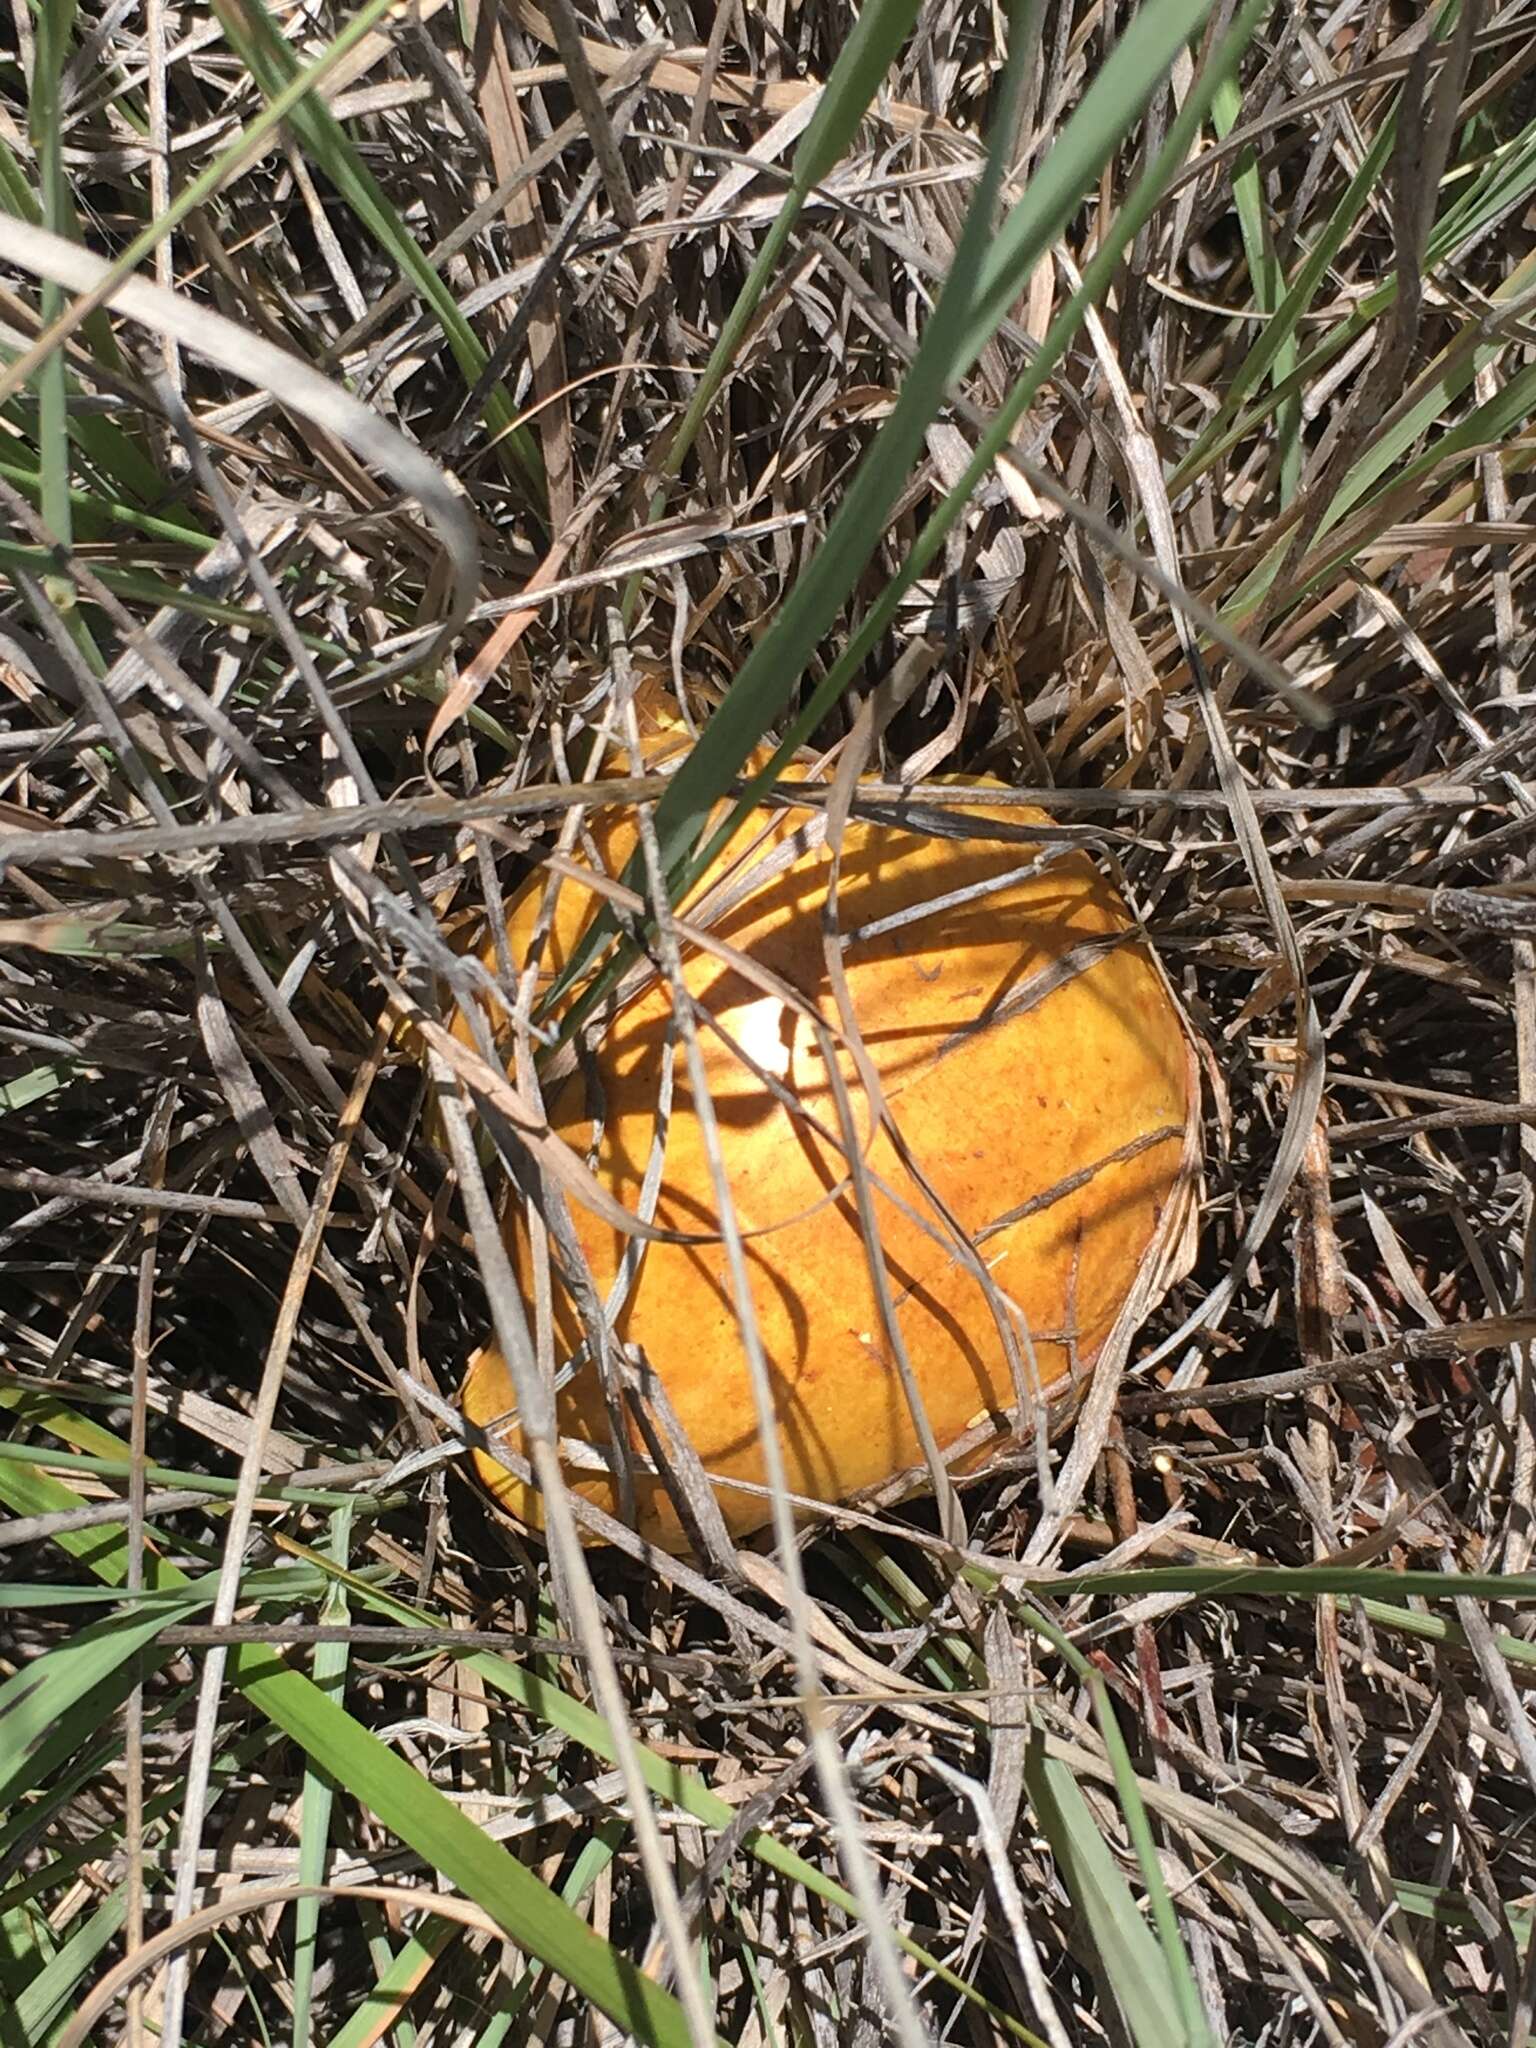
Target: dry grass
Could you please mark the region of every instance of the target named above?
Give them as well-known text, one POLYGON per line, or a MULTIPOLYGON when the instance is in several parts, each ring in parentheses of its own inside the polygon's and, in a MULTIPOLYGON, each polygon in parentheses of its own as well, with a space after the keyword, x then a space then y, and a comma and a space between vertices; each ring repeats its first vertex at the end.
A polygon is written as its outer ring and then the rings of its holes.
MULTIPOLYGON (((1536 2012, 1532 1557, 1536 1536, 1536 979, 1526 461, 1535 413, 1532 11, 1470 2, 1432 50, 1419 11, 1351 0, 1264 19, 1231 92, 981 489, 854 678, 864 693, 920 638, 929 675, 882 737, 884 773, 995 772, 1107 844, 1210 1048, 1206 1215, 1198 1270, 1148 1328, 1086 1489, 1041 1557, 1029 1476, 969 1491, 959 1551, 922 1504, 805 1548, 802 1591, 756 1550, 723 1572, 609 1550, 555 1578, 465 1484, 449 1399, 504 1274, 467 1134, 450 1173, 385 1007, 468 986, 435 925, 492 910, 553 826, 625 661, 678 681, 705 714, 779 618, 902 383, 959 235, 1001 69, 1000 12, 951 0, 925 5, 873 114, 812 197, 676 478, 653 493, 852 16, 835 0, 724 8, 463 10, 428 4, 377 29, 324 83, 335 118, 280 130, 179 225, 143 273, 346 388, 384 427, 306 414, 298 386, 250 389, 262 363, 96 316, 5 405, 1 762, 0 1219, 7 1578, 1 1674, 58 1672, 83 1623, 134 1624, 130 1597, 70 1607, 96 1573, 142 1585, 141 1531, 207 1590, 102 1670, 17 1753, 0 1714, 0 2042, 47 2040, 128 1944, 231 1889, 306 1881, 474 1892, 368 1777, 326 1772, 368 1730, 683 2001, 635 2032, 703 2024, 740 2043, 1150 2039, 1124 1907, 1147 1896, 1146 1827, 1178 1921, 1141 1920, 1173 1988, 1186 1954, 1209 2038, 1238 2044, 1527 2042, 1536 2012), (450 669, 423 660, 469 560, 447 508, 418 502, 413 448, 458 476, 481 564, 450 669), (339 1734, 286 1707, 241 1647, 271 1640, 345 1702, 339 1734), (1166 582, 1180 582, 1256 652, 1191 663, 1166 582), (1254 376, 1254 354, 1312 252, 1326 256, 1293 337, 1254 376), (912 1964, 828 1896, 845 1880, 946 1971, 912 1964), (400 231, 441 271, 448 316, 401 267, 400 231), (187 1772, 216 1794, 201 1826, 185 1820, 187 1772), (806 1721, 807 1655, 829 1706, 806 1721)), ((130 2039, 587 2043, 608 2023, 494 1930, 358 1893, 295 1909, 256 1896, 176 1973, 146 1974, 130 2039)), ((157 138, 183 191, 285 77, 243 8, 15 14, 26 48, 0 68, 0 197, 114 256, 167 204, 157 138)), ((1161 88, 956 391, 794 700, 829 671, 1040 344, 1173 117, 1161 88)), ((1045 8, 1009 159, 1009 198, 1028 185, 1106 55, 1121 9, 1045 8)), ((8 359, 64 301, 15 269, 0 299, 8 359)), ((344 15, 279 17, 306 62, 344 15)))

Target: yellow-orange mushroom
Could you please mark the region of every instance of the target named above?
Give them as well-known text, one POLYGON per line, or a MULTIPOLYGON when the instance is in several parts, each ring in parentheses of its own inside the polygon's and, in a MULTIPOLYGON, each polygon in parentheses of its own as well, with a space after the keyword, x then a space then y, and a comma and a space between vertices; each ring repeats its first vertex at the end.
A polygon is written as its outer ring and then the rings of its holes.
MULTIPOLYGON (((929 1484, 928 1466, 882 1316, 823 1047, 830 1042, 851 1105, 894 1310, 933 1440, 951 1471, 973 1471, 1037 1422, 1065 1419, 1106 1341, 1127 1335, 1188 1263, 1199 1174, 1193 1041, 1170 989, 1114 886, 1083 851, 981 838, 956 839, 854 818, 843 835, 835 922, 857 1031, 878 1076, 886 1121, 878 1122, 845 1037, 827 970, 822 925, 832 865, 816 811, 780 812, 743 830, 692 902, 708 920, 708 888, 725 879, 728 904, 707 933, 767 972, 757 978, 700 944, 684 943, 684 971, 746 1261, 791 1492, 815 1502, 888 1502, 929 1484)), ((658 1378, 736 1536, 770 1520, 767 1468, 725 1245, 649 1242, 611 1326, 635 1363, 658 1378)), ((659 974, 616 1004, 595 1057, 598 1102, 578 1069, 547 1093, 548 1120, 612 1195, 634 1212, 657 1135, 663 1063, 674 1043, 672 1101, 653 1222, 675 1233, 718 1232, 715 1190, 668 985, 659 974)), ((553 1327, 560 1358, 581 1360, 556 1399, 572 1487, 611 1513, 621 1512, 616 1460, 627 1459, 639 1532, 667 1549, 687 1548, 686 1528, 632 1418, 622 1447, 571 1296, 556 1273, 553 1327)), ((472 1359, 461 1399, 469 1422, 492 1430, 516 1405, 504 1358, 489 1346, 472 1359)), ((600 1301, 608 1302, 630 1240, 579 1202, 569 1212, 600 1301)), ((566 964, 596 910, 591 891, 563 882, 540 963, 544 984, 566 964)), ((540 1526, 538 1492, 479 1449, 479 1475, 516 1520, 540 1526)), ((609 874, 620 874, 637 840, 632 816, 596 813, 591 837, 609 874)), ((525 959, 547 882, 536 876, 510 905, 511 958, 525 959)), ((967 805, 978 831, 1044 824, 1033 809, 967 805)), ((527 1219, 514 1202, 507 1231, 515 1267, 533 1299, 527 1219)), ((652 759, 676 751, 678 727, 652 710, 652 759)))

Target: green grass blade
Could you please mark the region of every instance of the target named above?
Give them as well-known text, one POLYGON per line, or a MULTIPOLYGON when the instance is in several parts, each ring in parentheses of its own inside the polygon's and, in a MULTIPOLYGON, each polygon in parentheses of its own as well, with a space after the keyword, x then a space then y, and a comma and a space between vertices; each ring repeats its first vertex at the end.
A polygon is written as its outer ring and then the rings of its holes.
MULTIPOLYGON (((22 166, 6 141, 0 137, 0 208, 18 218, 39 226, 45 225, 42 208, 22 166)), ((84 323, 84 330, 97 360, 106 368, 116 371, 123 369, 122 359, 106 312, 97 312, 84 323)), ((111 422, 102 420, 89 423, 108 430, 107 438, 121 444, 140 468, 154 478, 153 468, 133 444, 111 422)), ((76 421, 76 432, 80 435, 87 422, 76 421)))
MULTIPOLYGON (((114 495, 108 490, 70 486, 71 505, 81 537, 91 537, 87 519, 94 520, 96 530, 110 537, 121 538, 117 530, 126 525, 150 538, 202 551, 207 547, 206 537, 196 525, 173 512, 160 516, 114 495)), ((41 473, 37 466, 8 460, 0 463, 0 474, 13 482, 40 505, 41 473)), ((88 424, 111 426, 111 421, 75 421, 75 435, 83 440, 88 424)), ((161 488, 152 471, 147 474, 157 496, 161 488)))
POLYGON ((585 1921, 408 1763, 327 1697, 313 1683, 261 1646, 240 1645, 231 1652, 230 1673, 242 1692, 385 1825, 494 1918, 513 1942, 537 1957, 614 2022, 654 2048, 689 2048, 689 2033, 680 2005, 628 1958, 594 1933, 585 1921))
MULTIPOLYGON (((302 1784, 298 1882, 318 1886, 324 1879, 335 1785, 331 1777, 307 1759, 302 1784)), ((292 2038, 296 2048, 305 2048, 310 2039, 310 2020, 322 1900, 313 1896, 295 1901, 292 2038)), ((313 1680, 329 1699, 342 1702, 350 1652, 345 1639, 316 1644, 312 1666, 313 1680)), ((319 1621, 341 1627, 349 1620, 350 1608, 345 1581, 338 1578, 328 1581, 319 1621)), ((345 1506, 334 1513, 331 1554, 338 1565, 346 1566, 350 1541, 351 1509, 345 1506)))
MULTIPOLYGON (((79 1630, 52 1649, 29 1660, 0 1685, 0 1811, 50 1775, 125 1697, 135 1681, 134 1661, 172 1618, 159 1606, 149 1614, 109 1618, 79 1630)), ((176 1615, 192 1613, 204 1602, 190 1594, 176 1615)))
MULTIPOLYGON (((115 282, 134 274, 164 238, 210 200, 290 118, 298 127, 306 107, 329 75, 393 9, 397 0, 368 0, 311 63, 300 66, 279 34, 273 57, 274 75, 281 75, 264 108, 215 158, 178 190, 168 208, 133 237, 114 264, 108 278, 115 282)), ((155 503, 165 489, 154 468, 110 422, 88 414, 75 423, 77 437, 105 472, 145 503, 155 503)), ((417 247, 385 205, 386 229, 392 219, 410 275, 423 270, 434 302, 446 298, 473 351, 479 348, 442 283, 425 264, 417 247)), ((4 179, 8 208, 16 217, 36 222, 43 211, 29 196, 19 174, 4 179)), ((103 334, 106 346, 97 348, 98 359, 109 364, 118 360, 107 314, 99 309, 84 318, 86 330, 103 334)), ((510 403, 504 393, 495 395, 486 415, 496 424, 513 419, 510 403)), ((537 466, 537 451, 527 443, 537 466)), ((173 595, 154 601, 175 602, 173 595)))
POLYGON ((329 2041, 326 2048, 369 2048, 381 2038, 381 2026, 398 2012, 421 1985, 463 1929, 442 1919, 426 1918, 378 1975, 373 1990, 363 1998, 349 2020, 329 2041))
MULTIPOLYGON (((1079 287, 1057 318, 958 480, 930 516, 897 573, 856 630, 803 711, 788 726, 781 744, 761 771, 748 779, 741 798, 686 870, 684 888, 704 869, 796 749, 844 692, 896 617, 902 599, 937 556, 975 491, 1012 438, 1027 409, 1075 338, 1087 309, 1108 286, 1126 249, 1154 210, 1168 182, 1182 164, 1220 82, 1235 68, 1270 0, 1249 0, 1191 88, 1156 158, 1125 208, 1102 237, 1079 287)), ((1029 274, 1027 266, 1013 282, 1021 290, 1029 274)))
MULTIPOLYGON (((1361 163, 1298 270, 1294 281, 1235 366, 1223 390, 1218 410, 1169 478, 1169 491, 1176 494, 1237 441, 1260 429, 1269 407, 1265 406, 1233 425, 1247 396, 1273 373, 1275 386, 1269 404, 1298 403, 1307 382, 1348 346, 1374 315, 1362 308, 1338 325, 1299 367, 1295 362, 1296 334, 1320 286, 1381 179, 1392 150, 1396 126, 1390 117, 1376 131, 1361 163), (1278 362, 1286 350, 1291 352, 1291 369, 1282 377, 1278 362)), ((1372 295, 1376 312, 1389 303, 1393 293, 1372 295)))
MULTIPOLYGON (((1233 191, 1255 308, 1271 323, 1284 297, 1283 280, 1270 235, 1266 205, 1255 152, 1251 146, 1243 151, 1234 174, 1233 191)), ((1276 429, 1281 451, 1279 505, 1290 504, 1299 490, 1303 456, 1300 394, 1293 393, 1278 404, 1276 429)), ((1225 138, 1236 124, 1242 100, 1235 81, 1228 80, 1219 89, 1213 107, 1218 133, 1225 138)), ((1271 352, 1273 378, 1282 385, 1296 366, 1297 350, 1294 334, 1279 336, 1271 352)))
MULTIPOLYGON (((1297 334, 1300 321, 1311 308, 1317 290, 1384 175, 1397 136, 1394 113, 1380 122, 1346 191, 1311 246, 1291 288, 1232 370, 1217 411, 1169 478, 1169 491, 1176 494, 1234 445, 1261 430, 1272 408, 1298 399, 1332 359, 1345 351, 1397 298, 1397 275, 1393 270, 1346 317, 1334 323, 1285 377, 1275 367, 1278 354, 1297 334), (1274 368, 1274 388, 1267 402, 1238 418, 1242 403, 1274 368)), ((1536 129, 1528 129, 1501 155, 1481 167, 1466 190, 1433 225, 1426 254, 1426 268, 1432 270, 1450 259, 1460 244, 1518 206, 1536 187, 1536 129)))
POLYGON ((126 1893, 120 1886, 99 1904, 17 1996, 6 2022, 9 2032, 0 2036, 0 2041, 30 2044, 45 2042, 53 2029, 66 2018, 83 1981, 122 1930, 126 1919, 126 1893))
POLYGON ((1444 1601, 1470 1597, 1522 1606, 1536 1604, 1536 1573, 1471 1573, 1340 1565, 1296 1566, 1149 1566, 1132 1570, 1095 1572, 1079 1576, 1043 1576, 1026 1581, 1027 1590, 1049 1596, 1134 1596, 1156 1592, 1178 1592, 1201 1598, 1224 1599, 1248 1596, 1310 1599, 1326 1595, 1356 1597, 1392 1595, 1444 1601))
POLYGON ((69 1061, 32 1067, 0 1085, 0 1116, 27 1108, 34 1103, 67 1088, 80 1078, 85 1070, 69 1061))
MULTIPOLYGON (((607 1721, 525 1662, 481 1651, 459 1651, 449 1653, 472 1667, 485 1683, 606 1763, 617 1761, 617 1747, 607 1721)), ((736 1811, 694 1774, 642 1744, 636 1745, 640 1768, 650 1791, 717 1833, 731 1826, 736 1811)), ((761 1828, 744 1837, 743 1851, 856 1920, 859 1906, 850 1891, 761 1828)), ((898 1931, 895 1937, 902 1951, 1021 2043, 1038 2044, 1038 2037, 914 1940, 898 1931)), ((385 1590, 349 1576, 348 1583, 358 1602, 407 1626, 440 1626, 438 1618, 385 1590)), ((329 1571, 335 1569, 317 1552, 289 1542, 290 1553, 329 1571)))
MULTIPOLYGON (((1534 381, 1529 367, 1508 380, 1491 400, 1476 408, 1412 460, 1405 460, 1410 449, 1472 384, 1479 370, 1496 361, 1509 344, 1498 339, 1446 351, 1444 373, 1416 404, 1379 434, 1349 471, 1319 525, 1319 538, 1332 529, 1389 474, 1395 489, 1412 482, 1470 450, 1498 442, 1517 429, 1531 414, 1534 381)), ((1527 267, 1536 275, 1535 259, 1527 267)))
MULTIPOLYGON (((993 233, 993 217, 1004 170, 1003 151, 1012 137, 1005 131, 992 137, 952 263, 894 406, 867 451, 821 545, 801 574, 772 627, 753 649, 656 807, 654 821, 662 862, 675 897, 687 889, 688 864, 711 812, 766 730, 780 716, 816 646, 835 620, 871 554, 951 383, 974 359, 967 336, 974 326, 974 306, 993 233)), ((603 909, 546 998, 547 1008, 559 1004, 617 928, 611 913, 603 909)), ((1034 31, 1034 9, 1020 0, 1010 12, 1010 48, 1016 57, 1034 31)), ((601 981, 566 1010, 561 1029, 572 1032, 603 988, 601 981)), ((642 891, 647 884, 638 853, 625 878, 642 891)))
POLYGON ((16 156, 4 139, 0 137, 0 208, 35 225, 43 226, 42 208, 16 156))
POLYGON ((1041 1744, 1032 1741, 1025 1754, 1026 1788, 1097 1962, 1100 1979, 1112 1995, 1138 2048, 1181 2048, 1189 2039, 1158 1943, 1150 1931, 1074 1777, 1062 1762, 1047 1757, 1041 1744))
MULTIPOLYGON (((202 596, 152 574, 101 563, 92 565, 102 582, 117 596, 134 603, 186 612, 210 622, 229 625, 265 638, 275 638, 275 629, 262 612, 202 596)), ((50 553, 32 545, 0 537, 0 573, 19 571, 30 576, 48 575, 53 558, 50 553)), ((338 663, 352 663, 354 653, 327 639, 304 631, 299 636, 309 651, 338 663)))
MULTIPOLYGON (((604 1822, 586 1839, 561 1887, 561 1897, 574 1906, 582 1900, 613 1860, 629 1831, 627 1821, 615 1819, 604 1822)), ((494 2016, 482 2032, 477 2048, 499 2048, 523 2013, 538 1984, 538 1972, 526 1967, 500 2003, 494 2016)))
MULTIPOLYGON (((43 1895, 82 1870, 120 1852, 124 1829, 120 1815, 115 1822, 84 1838, 75 1838, 71 1829, 56 1830, 53 1836, 54 1853, 16 1881, 0 1899, 0 1916, 12 1905, 43 1895), (58 1847, 61 1832, 68 1838, 68 1847, 58 1847)), ((117 1764, 123 1749, 110 1723, 102 1741, 79 1757, 69 1774, 49 1787, 47 1797, 51 1813, 64 1817, 70 1801, 117 1764)), ((214 1763, 210 1808, 235 1779, 280 1739, 279 1733, 263 1723, 254 1733, 228 1747, 214 1763)), ((150 1730, 170 1729, 194 1695, 191 1687, 162 1695, 146 1722, 150 1730)), ((33 1832, 38 1822, 35 1805, 19 1811, 20 1826, 0 1827, 0 1860, 6 1857, 21 1834, 33 1832)), ((177 1811, 180 1788, 159 1793, 145 1805, 144 1822, 151 1828, 177 1811)))
MULTIPOLYGON (((1177 2018, 1177 2029, 1173 2034, 1138 2036, 1152 2042, 1164 2037, 1186 2048, 1217 2048, 1197 1989, 1135 1771, 1104 1677, 1058 1627, 1030 1603, 1021 1603, 1021 1615, 1027 1625, 1062 1656, 1088 1690, 1112 1771, 1120 1812, 1144 1882, 1155 1932, 1159 1998, 1165 1988, 1177 2018)), ((1129 1924, 1117 1893, 1106 1902, 1119 1937, 1129 1940, 1129 1924)), ((1077 1816, 1069 1815, 1068 1832, 1075 1850, 1093 1863, 1093 1849, 1084 1841, 1077 1816)), ((1109 1854, 1085 1805, 1081 1811, 1099 1851, 1109 1854)), ((1125 1895, 1141 1933, 1148 1933, 1127 1890, 1125 1895)), ((1145 1971, 1133 1974, 1137 1983, 1145 1980, 1145 1971)), ((1123 1952, 1117 1960, 1130 1961, 1123 1952)))
MULTIPOLYGON (((29 117, 30 134, 38 161, 41 190, 41 224, 58 235, 74 237, 77 229, 63 152, 63 114, 59 99, 75 16, 75 0, 43 0, 38 15, 29 117)), ((54 351, 39 368, 33 384, 37 395, 41 512, 55 538, 67 549, 73 538, 71 497, 66 368, 62 351, 54 351)), ((44 324, 52 323, 66 302, 62 287, 45 280, 40 301, 44 324)), ((67 586, 54 594, 61 606, 68 601, 67 586)))

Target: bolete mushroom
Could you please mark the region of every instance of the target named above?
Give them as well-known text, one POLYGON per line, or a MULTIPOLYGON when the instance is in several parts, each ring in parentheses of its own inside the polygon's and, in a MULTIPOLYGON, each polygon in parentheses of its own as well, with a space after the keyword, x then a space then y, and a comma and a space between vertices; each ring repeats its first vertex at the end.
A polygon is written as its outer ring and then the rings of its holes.
MULTIPOLYGON (((864 1085, 829 978, 822 929, 832 863, 817 809, 779 810, 744 828, 689 903, 709 937, 750 964, 685 941, 683 969, 745 1255, 791 1492, 807 1502, 885 1504, 930 1485, 930 1465, 884 1322, 852 1173, 863 1170, 893 1307, 933 1447, 956 1476, 983 1468, 1042 1422, 1053 1430, 1069 1417, 1105 1344, 1127 1339, 1191 1255, 1200 1157, 1193 1040, 1169 985, 1114 885, 1083 850, 1016 836, 1047 821, 1038 810, 969 803, 974 838, 852 817, 843 835, 835 921, 856 1031, 879 1079, 879 1104, 864 1085), (827 1060, 831 1047, 859 1139, 850 1156, 827 1060)), ((638 1243, 577 1202, 569 1219, 640 1396, 654 1374, 736 1537, 765 1525, 771 1514, 763 1446, 706 1148, 665 979, 642 969, 619 993, 594 1054, 545 1091, 550 1126, 633 1213, 658 1139, 664 1061, 673 1062, 655 1225, 695 1240, 638 1243)), ((688 1548, 687 1528, 631 1414, 622 1444, 586 1334, 557 1262, 552 1318, 558 1356, 577 1365, 556 1396, 572 1488, 614 1515, 631 1498, 639 1533, 669 1550, 688 1548)), ((489 1346, 471 1359, 461 1401, 468 1421, 494 1434, 516 1405, 503 1356, 489 1346)), ((568 963, 597 909, 592 891, 563 881, 539 964, 544 986, 568 963)), ((475 1451, 480 1477, 519 1523, 540 1526, 539 1495, 483 1449, 475 1451)), ((638 837, 630 814, 594 811, 589 836, 607 872, 621 875, 638 837)), ((547 884, 539 874, 511 902, 507 930, 513 961, 526 959, 547 884)), ((652 700, 645 747, 653 765, 676 755, 686 735, 652 700)), ((506 1231, 515 1269, 533 1298, 528 1219, 514 1199, 506 1231)))

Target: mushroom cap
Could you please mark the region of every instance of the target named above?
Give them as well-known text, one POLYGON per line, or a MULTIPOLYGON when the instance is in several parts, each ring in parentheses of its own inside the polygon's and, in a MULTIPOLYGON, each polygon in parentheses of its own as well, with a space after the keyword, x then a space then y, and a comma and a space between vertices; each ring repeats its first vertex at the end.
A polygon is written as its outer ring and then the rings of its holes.
MULTIPOLYGON (((707 931, 760 971, 685 940, 682 954, 792 1494, 811 1502, 887 1503, 931 1484, 919 1432, 891 1347, 860 1222, 826 1046, 847 1092, 897 1322, 933 1440, 952 1472, 973 1471, 1067 1417, 1110 1334, 1127 1334, 1190 1260, 1198 1170, 1197 1078, 1191 1036, 1166 980, 1113 885, 1084 852, 1003 837, 1047 821, 1034 809, 966 804, 979 836, 958 839, 852 818, 843 835, 835 921, 856 1030, 879 1079, 884 1115, 872 1104, 842 1030, 822 943, 832 861, 816 813, 779 812, 738 834, 683 920, 707 919, 712 892, 726 899, 707 931)), ((657 1137, 664 1065, 671 1058, 671 1101, 654 1223, 706 1241, 637 1243, 579 1202, 569 1208, 576 1238, 631 1364, 634 1389, 664 1388, 658 1441, 670 1442, 667 1408, 690 1442, 735 1537, 770 1521, 767 1466, 705 1139, 664 978, 619 990, 594 1058, 545 1090, 547 1120, 616 1199, 635 1213, 657 1137), (626 1251, 639 1270, 615 1290, 626 1251)), ((632 1414, 618 1452, 600 1371, 586 1352, 556 1398, 572 1487, 600 1506, 667 1550, 688 1549, 688 1532, 632 1414)), ((490 1430, 516 1406, 503 1356, 489 1346, 471 1359, 461 1401, 468 1421, 490 1430)), ((540 965, 546 982, 566 964, 595 910, 590 891, 562 883, 540 965)), ((474 1452, 478 1475, 519 1523, 540 1527, 539 1495, 483 1449, 474 1452)), ((554 1342, 562 1363, 581 1351, 584 1330, 555 1253, 554 1342)), ((608 872, 619 874, 636 840, 632 819, 598 813, 591 836, 608 872)), ((536 875, 510 905, 511 958, 527 957, 547 880, 536 875)), ((506 1239, 527 1299, 536 1298, 526 1211, 513 1199, 506 1239)), ((516 1423, 495 1433, 516 1452, 516 1423)))

